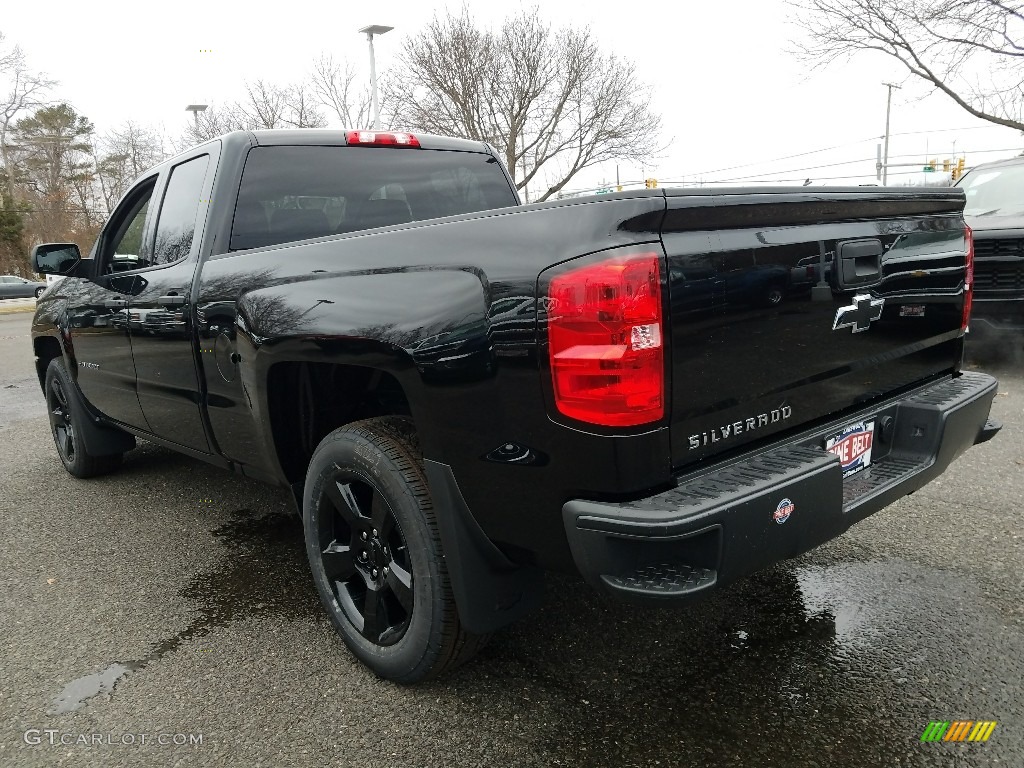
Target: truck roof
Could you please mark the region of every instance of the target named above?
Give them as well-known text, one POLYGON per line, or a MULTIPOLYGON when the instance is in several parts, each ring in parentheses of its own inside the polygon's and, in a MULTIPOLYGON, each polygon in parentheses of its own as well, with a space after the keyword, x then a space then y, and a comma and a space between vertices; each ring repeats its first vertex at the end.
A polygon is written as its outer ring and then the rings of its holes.
MULTIPOLYGON (((259 146, 270 146, 281 145, 346 146, 346 132, 351 129, 309 128, 299 129, 276 129, 256 130, 249 132, 237 132, 251 135, 259 146)), ((410 131, 419 141, 422 148, 429 149, 480 152, 488 152, 487 145, 483 142, 423 133, 416 131, 410 131)), ((386 133, 392 131, 377 131, 386 133)))
MULTIPOLYGON (((225 150, 249 146, 254 143, 258 146, 347 146, 346 134, 349 129, 313 128, 279 129, 239 130, 224 134, 187 148, 146 171, 146 175, 159 168, 176 164, 181 156, 190 153, 195 148, 214 141, 221 141, 225 150)), ((436 135, 418 132, 407 132, 415 135, 423 149, 473 152, 491 154, 495 153, 485 142, 436 135)), ((393 131, 377 131, 384 133, 393 131)))
POLYGON ((982 163, 971 167, 971 170, 987 168, 996 168, 1000 167, 1024 164, 1024 155, 1019 155, 1014 157, 982 163))

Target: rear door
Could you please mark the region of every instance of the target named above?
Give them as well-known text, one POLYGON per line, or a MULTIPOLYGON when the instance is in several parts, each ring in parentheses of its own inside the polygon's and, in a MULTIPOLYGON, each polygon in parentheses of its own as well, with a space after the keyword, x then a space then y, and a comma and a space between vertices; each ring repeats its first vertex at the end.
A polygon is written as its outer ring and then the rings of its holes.
POLYGON ((215 162, 214 150, 208 145, 204 150, 168 168, 163 175, 146 268, 137 273, 138 283, 130 299, 132 349, 136 370, 139 401, 151 430, 156 435, 205 453, 211 451, 202 417, 200 383, 193 340, 194 319, 189 302, 203 230, 215 162))
POLYGON ((672 302, 672 454, 675 467, 759 441, 775 434, 876 399, 955 369, 961 357, 965 247, 961 197, 950 191, 921 194, 820 190, 810 193, 669 195, 663 238, 669 262, 669 289, 672 302), (694 265, 715 264, 717 278, 724 284, 712 313, 692 314, 676 301, 694 292, 685 274, 694 265))

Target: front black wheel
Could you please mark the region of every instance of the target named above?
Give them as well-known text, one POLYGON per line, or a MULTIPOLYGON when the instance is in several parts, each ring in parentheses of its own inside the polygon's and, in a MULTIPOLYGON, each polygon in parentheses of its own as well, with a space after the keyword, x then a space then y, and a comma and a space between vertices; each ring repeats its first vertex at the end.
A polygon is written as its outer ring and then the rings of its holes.
POLYGON ((96 456, 89 453, 82 439, 83 421, 89 414, 83 413, 78 401, 73 395, 74 383, 68 374, 62 358, 55 358, 48 365, 45 383, 45 394, 51 430, 60 460, 69 473, 82 479, 108 473, 118 467, 122 460, 122 453, 96 456))
POLYGON ((317 589, 333 623, 353 654, 380 676, 403 684, 432 678, 465 661, 483 644, 485 638, 468 634, 460 625, 412 422, 400 417, 383 417, 354 423, 328 434, 313 454, 304 492, 304 524, 308 558, 317 589))
POLYGON ((40 287, 35 290, 34 294, 36 299, 38 300, 46 290, 44 287, 40 287))

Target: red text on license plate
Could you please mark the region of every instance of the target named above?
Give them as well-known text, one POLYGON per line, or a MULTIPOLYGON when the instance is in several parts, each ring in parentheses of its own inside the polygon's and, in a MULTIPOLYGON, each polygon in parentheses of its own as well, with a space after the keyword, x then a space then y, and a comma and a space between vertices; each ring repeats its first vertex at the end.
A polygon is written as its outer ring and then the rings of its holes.
POLYGON ((864 469, 870 465, 873 443, 875 421, 865 421, 849 425, 840 433, 826 440, 825 449, 839 457, 844 477, 851 475, 864 469))

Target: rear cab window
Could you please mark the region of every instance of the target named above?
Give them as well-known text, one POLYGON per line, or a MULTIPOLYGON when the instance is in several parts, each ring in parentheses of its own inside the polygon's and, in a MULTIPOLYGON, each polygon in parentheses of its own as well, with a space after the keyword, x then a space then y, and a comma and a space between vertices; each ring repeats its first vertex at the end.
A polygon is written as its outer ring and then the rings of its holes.
POLYGON ((487 154, 461 151, 325 146, 267 146, 252 148, 247 155, 232 224, 229 249, 234 251, 516 205, 517 200, 498 161, 487 154))

